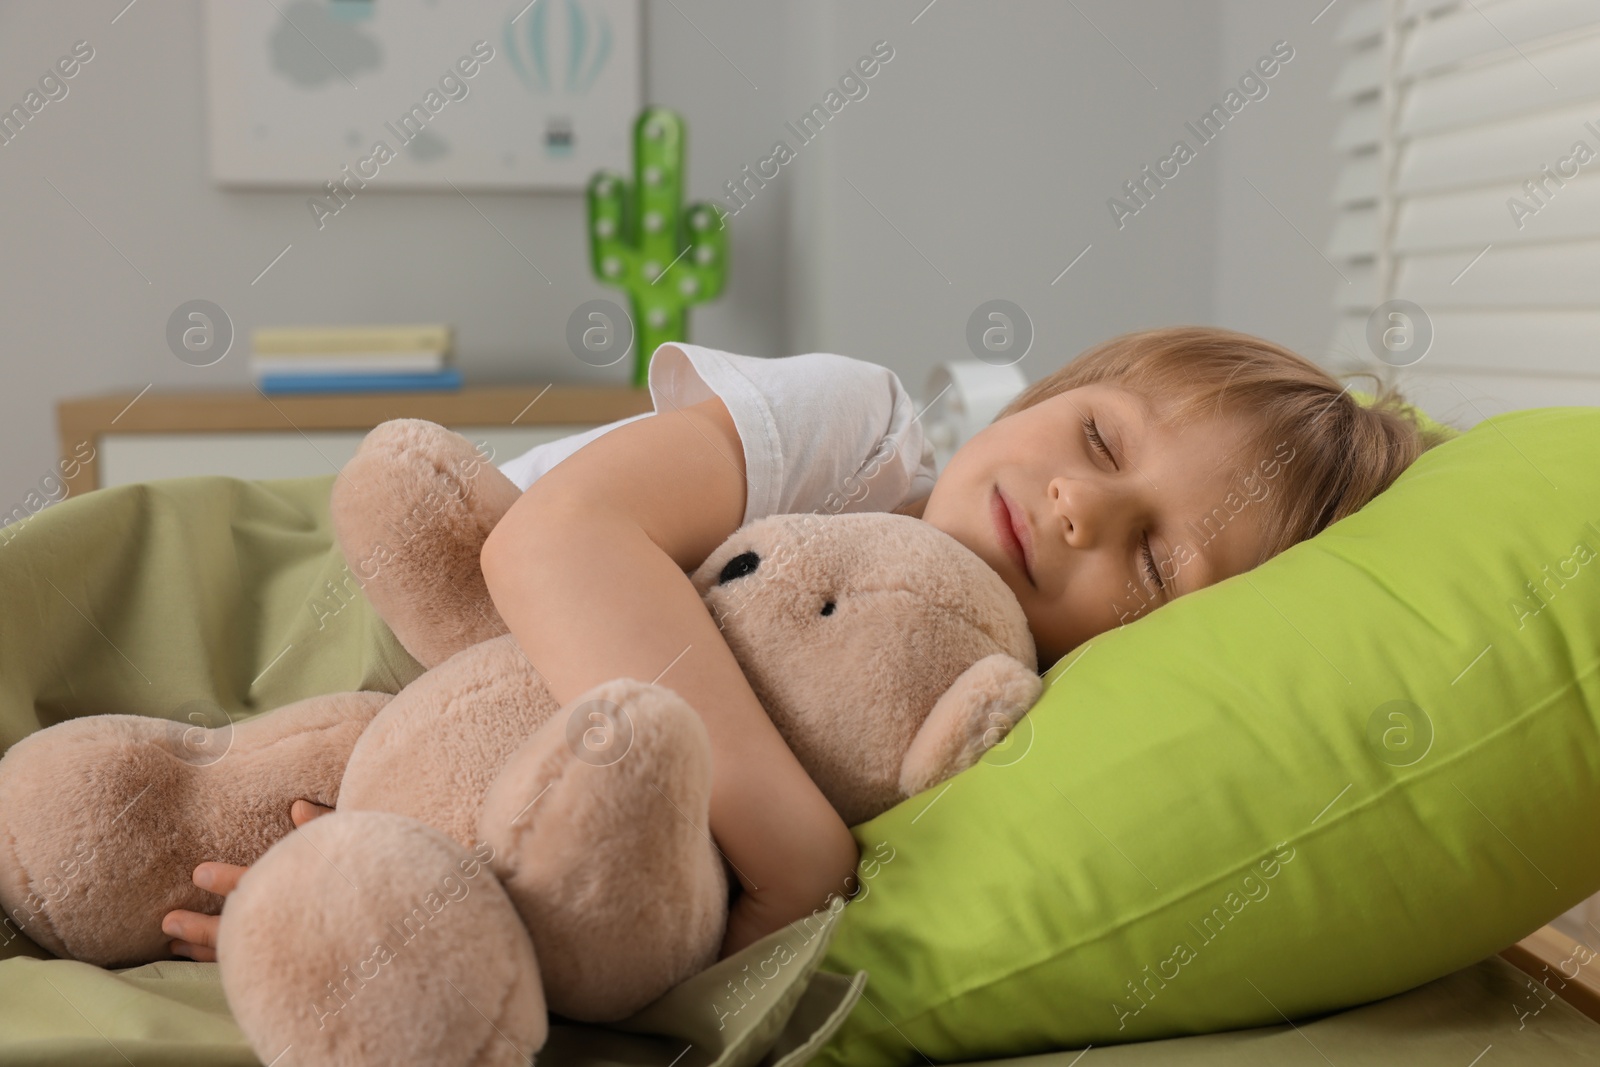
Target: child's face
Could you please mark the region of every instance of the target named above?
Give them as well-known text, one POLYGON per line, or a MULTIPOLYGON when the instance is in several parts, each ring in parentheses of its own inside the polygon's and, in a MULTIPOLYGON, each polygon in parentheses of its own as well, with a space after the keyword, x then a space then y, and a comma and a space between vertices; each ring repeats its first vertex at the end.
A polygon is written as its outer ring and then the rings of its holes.
POLYGON ((1260 552, 1262 506, 1243 506, 1229 455, 1240 443, 1236 421, 1203 417, 1180 429, 1161 421, 1137 393, 1103 382, 1070 390, 988 425, 958 450, 938 477, 921 518, 959 540, 998 572, 1020 600, 1036 642, 1041 670, 1091 637, 1139 617, 1174 597, 1247 570, 1260 552), (1006 522, 1008 505, 1021 529, 1027 564, 1006 522), (1092 419, 1112 458, 1097 450, 1083 422, 1092 419), (1145 559, 1146 541, 1161 578, 1155 586, 1145 559))

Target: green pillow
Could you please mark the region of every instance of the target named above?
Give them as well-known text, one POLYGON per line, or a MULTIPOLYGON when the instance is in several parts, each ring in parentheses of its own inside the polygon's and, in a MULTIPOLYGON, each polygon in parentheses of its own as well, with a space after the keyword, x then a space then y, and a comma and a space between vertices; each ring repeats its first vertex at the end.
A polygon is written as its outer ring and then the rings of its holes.
POLYGON ((855 829, 864 855, 893 857, 862 871, 864 897, 846 907, 823 969, 869 977, 861 1002, 818 1060, 853 1067, 976 1059, 1280 1023, 1388 996, 1453 972, 1509 945, 1600 888, 1600 408, 1544 408, 1499 414, 1427 452, 1367 506, 1255 569, 1183 598, 1133 625, 1103 634, 1050 669, 1044 696, 1010 738, 971 770, 855 829))

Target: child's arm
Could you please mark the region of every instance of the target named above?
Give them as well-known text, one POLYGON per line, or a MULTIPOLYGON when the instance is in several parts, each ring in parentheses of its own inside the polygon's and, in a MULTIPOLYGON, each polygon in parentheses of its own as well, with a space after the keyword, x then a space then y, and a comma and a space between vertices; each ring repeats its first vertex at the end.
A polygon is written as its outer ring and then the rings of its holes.
POLYGON ((830 892, 848 896, 859 855, 849 830, 805 772, 765 713, 687 574, 739 527, 745 510, 746 476, 741 440, 722 400, 715 398, 619 427, 589 443, 541 477, 494 527, 481 554, 483 574, 500 615, 561 706, 603 681, 621 677, 655 681, 677 692, 702 716, 714 754, 709 826, 716 843, 738 873, 744 890, 730 917, 723 956, 823 906, 830 892))

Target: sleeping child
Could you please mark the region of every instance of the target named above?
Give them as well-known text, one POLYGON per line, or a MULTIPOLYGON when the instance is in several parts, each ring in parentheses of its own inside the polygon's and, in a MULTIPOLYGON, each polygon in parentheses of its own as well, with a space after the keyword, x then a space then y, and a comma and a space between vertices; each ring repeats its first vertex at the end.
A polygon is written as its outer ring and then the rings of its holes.
MULTIPOLYGON (((822 352, 767 360, 677 342, 656 349, 648 372, 653 411, 540 446, 502 466, 524 493, 490 533, 480 557, 495 608, 563 706, 607 678, 660 679, 701 713, 713 746, 710 830, 741 882, 722 946, 723 957, 814 911, 853 882, 859 851, 847 827, 806 774, 766 715, 687 575, 739 527, 773 513, 891 511, 919 518, 961 542, 1003 577, 1026 613, 1042 670, 1098 634, 1133 621, 1177 597, 1247 571, 1364 506, 1439 438, 1412 419, 1404 399, 1381 384, 1368 405, 1305 357, 1253 336, 1215 328, 1178 326, 1113 337, 1030 385, 937 471, 913 401, 894 373, 870 362, 822 352)), ((175 955, 214 960, 218 917, 173 910, 162 923, 175 955)), ((195 885, 225 895, 246 868, 205 862, 195 870, 195 885)), ((300 800, 292 811, 296 826, 326 810, 300 800)))

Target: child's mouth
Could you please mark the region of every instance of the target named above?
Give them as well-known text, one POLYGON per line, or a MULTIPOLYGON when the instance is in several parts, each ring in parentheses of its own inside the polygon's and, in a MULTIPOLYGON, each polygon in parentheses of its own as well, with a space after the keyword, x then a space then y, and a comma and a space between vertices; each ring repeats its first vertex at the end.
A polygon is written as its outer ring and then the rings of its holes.
POLYGON ((1029 533, 1020 515, 1007 499, 996 484, 992 495, 991 510, 994 525, 1000 545, 1024 574, 1030 584, 1036 586, 1028 560, 1027 543, 1029 539, 1029 533))

